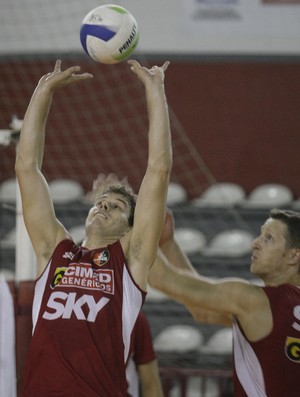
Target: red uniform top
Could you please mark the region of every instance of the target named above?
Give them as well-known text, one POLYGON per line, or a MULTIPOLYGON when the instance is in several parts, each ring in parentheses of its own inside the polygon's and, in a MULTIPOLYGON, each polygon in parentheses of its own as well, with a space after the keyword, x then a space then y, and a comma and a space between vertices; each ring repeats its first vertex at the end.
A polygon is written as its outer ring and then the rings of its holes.
POLYGON ((300 386, 299 382, 300 376, 300 288, 287 284, 276 287, 264 287, 263 289, 269 300, 273 318, 273 328, 271 332, 268 336, 257 342, 249 342, 240 328, 236 322, 233 327, 234 347, 235 375, 235 390, 234 395, 237 397, 300 397, 300 386))
POLYGON ((131 333, 137 317, 145 298, 145 293, 136 285, 129 272, 121 245, 119 241, 100 249, 88 250, 76 245, 70 240, 64 240, 58 244, 43 274, 36 282, 33 306, 33 336, 24 372, 22 397, 121 397, 126 396, 127 386, 125 372, 125 365, 129 352, 131 333))
POLYGON ((147 319, 144 313, 140 312, 133 330, 131 340, 130 352, 127 364, 126 365, 126 376, 128 384, 127 397, 139 397, 139 383, 138 366, 149 363, 157 358, 153 348, 152 337, 149 324, 147 319))

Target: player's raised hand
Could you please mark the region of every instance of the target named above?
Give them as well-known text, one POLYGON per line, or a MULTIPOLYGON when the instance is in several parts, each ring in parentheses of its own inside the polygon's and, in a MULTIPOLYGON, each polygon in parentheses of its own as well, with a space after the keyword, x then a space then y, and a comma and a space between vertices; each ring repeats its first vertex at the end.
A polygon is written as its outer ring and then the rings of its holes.
POLYGON ((148 82, 154 82, 163 83, 165 75, 165 73, 170 63, 171 62, 167 61, 161 66, 154 66, 149 69, 140 65, 136 60, 129 60, 127 61, 131 68, 131 69, 145 85, 148 82))
POLYGON ((50 91, 54 91, 58 88, 64 86, 84 80, 90 79, 94 76, 92 74, 84 72, 85 73, 80 73, 80 66, 74 66, 70 67, 63 71, 61 69, 62 60, 57 60, 55 64, 53 72, 48 73, 41 78, 39 82, 38 87, 47 87, 50 91))

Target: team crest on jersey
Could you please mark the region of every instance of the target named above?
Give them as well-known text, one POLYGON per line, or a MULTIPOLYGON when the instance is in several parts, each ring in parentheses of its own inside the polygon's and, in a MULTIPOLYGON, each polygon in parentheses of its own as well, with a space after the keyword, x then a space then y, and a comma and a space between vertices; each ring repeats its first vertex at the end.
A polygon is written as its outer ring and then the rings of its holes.
POLYGON ((93 263, 98 266, 102 266, 108 262, 110 258, 110 254, 109 250, 103 250, 105 251, 97 252, 95 253, 92 258, 93 263))
POLYGON ((69 251, 70 252, 65 252, 63 256, 62 256, 63 258, 72 260, 74 258, 75 254, 73 252, 69 251))
POLYGON ((292 361, 300 364, 300 340, 299 338, 291 337, 287 337, 285 343, 285 351, 288 358, 292 361))
POLYGON ((57 267, 55 271, 55 273, 51 283, 50 286, 53 289, 59 284, 63 277, 66 270, 66 267, 57 267))

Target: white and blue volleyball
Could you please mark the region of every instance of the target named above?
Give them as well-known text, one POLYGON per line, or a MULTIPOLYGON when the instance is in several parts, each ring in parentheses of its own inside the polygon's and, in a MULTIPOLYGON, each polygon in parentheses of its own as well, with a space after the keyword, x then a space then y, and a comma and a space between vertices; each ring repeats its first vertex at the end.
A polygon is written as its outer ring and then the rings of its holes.
POLYGON ((112 64, 121 62, 130 56, 137 46, 139 38, 139 31, 137 22, 131 13, 121 6, 111 4, 109 5, 103 5, 95 8, 88 13, 83 20, 80 31, 80 38, 83 49, 94 61, 106 64, 112 64))

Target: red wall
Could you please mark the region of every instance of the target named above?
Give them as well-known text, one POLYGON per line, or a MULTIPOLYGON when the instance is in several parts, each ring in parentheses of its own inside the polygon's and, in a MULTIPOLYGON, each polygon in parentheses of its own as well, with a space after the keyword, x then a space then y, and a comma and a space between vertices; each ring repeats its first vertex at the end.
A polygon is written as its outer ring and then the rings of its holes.
MULTIPOLYGON (((274 182, 286 184, 293 190, 295 197, 300 196, 300 186, 298 179, 300 140, 300 64, 295 62, 210 62, 196 62, 172 61, 168 70, 166 80, 166 88, 170 106, 172 110, 213 176, 219 181, 229 181, 241 184, 248 193, 260 183, 274 182)), ((0 129, 7 128, 12 114, 23 116, 31 94, 37 80, 46 71, 52 70, 53 58, 48 60, 4 61, 0 62, 0 90, 2 91, 0 99, 0 129), (16 85, 20 89, 16 92, 16 85)), ((13 176, 14 147, 5 148, 0 147, 1 180, 13 176)), ((82 62, 85 69, 93 72, 94 64, 82 62)), ((58 166, 62 155, 58 151, 55 155, 58 166)), ((89 188, 83 172, 82 181, 85 188, 89 188)), ((81 179, 80 173, 75 169, 74 178, 81 179)), ((97 169, 91 165, 93 176, 97 175, 97 169)), ((60 121, 54 121, 58 126, 60 121)), ((93 177, 89 177, 90 184, 93 177)), ((121 66, 108 66, 116 68, 121 66)), ((48 171, 51 178, 50 167, 48 171)))
POLYGON ((300 166, 300 64, 252 63, 207 63, 205 64, 178 64, 170 68, 168 90, 169 97, 173 108, 208 167, 217 180, 238 182, 249 192, 260 183, 275 182, 289 185, 296 195, 300 195, 300 181, 298 177, 300 166))

